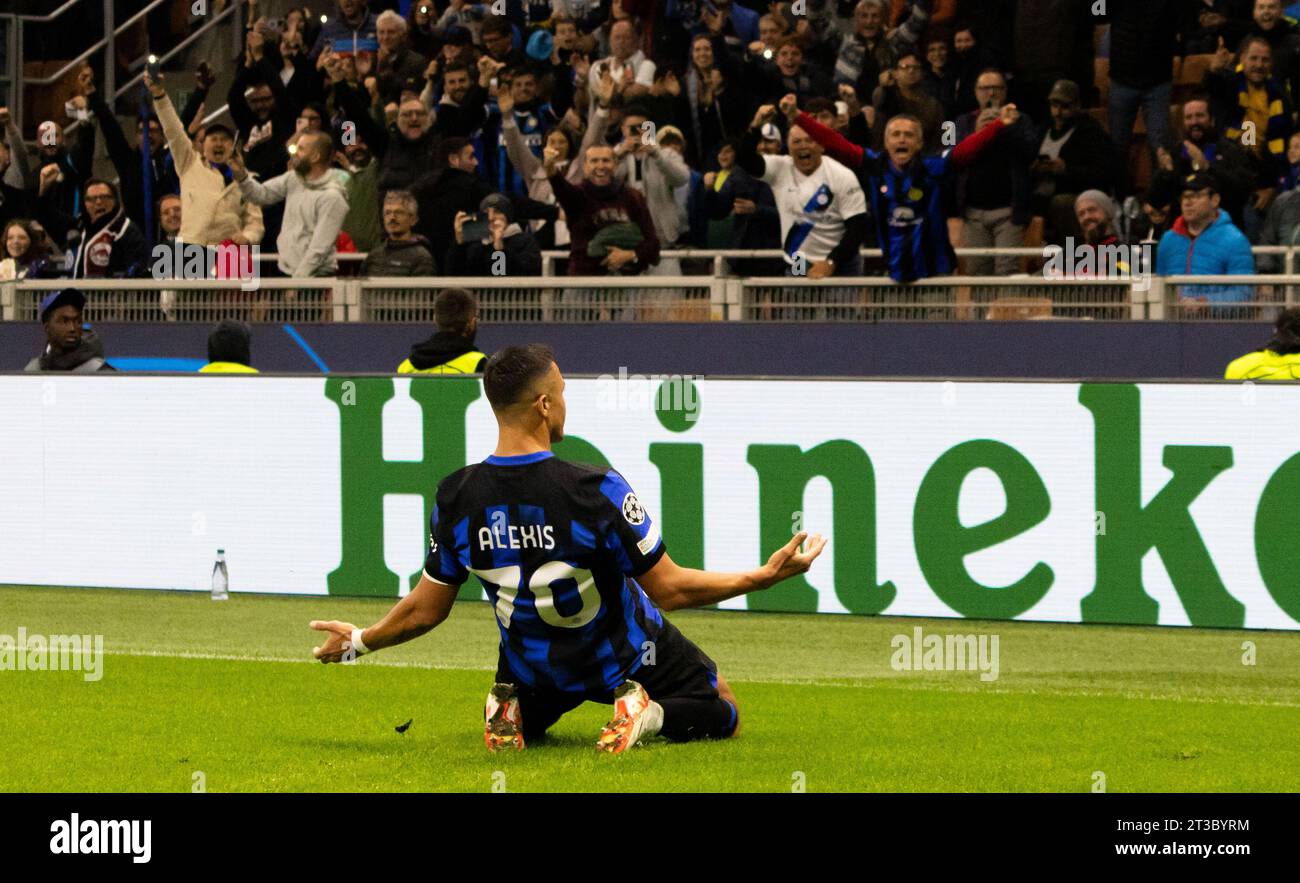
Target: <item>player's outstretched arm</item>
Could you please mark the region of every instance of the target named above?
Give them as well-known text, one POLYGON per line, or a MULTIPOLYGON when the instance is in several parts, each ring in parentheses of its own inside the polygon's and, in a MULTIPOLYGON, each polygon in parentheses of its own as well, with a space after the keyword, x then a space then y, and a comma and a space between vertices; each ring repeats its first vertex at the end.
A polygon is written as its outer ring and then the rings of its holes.
POLYGON ((399 600, 382 620, 369 628, 361 629, 351 623, 336 621, 312 621, 309 627, 328 633, 324 644, 313 648, 313 656, 324 663, 341 662, 351 650, 356 649, 358 655, 408 641, 430 631, 446 619, 457 596, 458 588, 434 581, 424 575, 408 595, 399 600), (354 648, 354 631, 360 631, 361 646, 354 648))
POLYGON ((819 535, 810 535, 802 530, 782 548, 773 553, 766 564, 754 570, 740 573, 720 573, 680 567, 666 554, 648 571, 636 578, 651 599, 663 610, 704 606, 747 593, 766 589, 795 575, 806 572, 825 547, 827 540, 819 535))

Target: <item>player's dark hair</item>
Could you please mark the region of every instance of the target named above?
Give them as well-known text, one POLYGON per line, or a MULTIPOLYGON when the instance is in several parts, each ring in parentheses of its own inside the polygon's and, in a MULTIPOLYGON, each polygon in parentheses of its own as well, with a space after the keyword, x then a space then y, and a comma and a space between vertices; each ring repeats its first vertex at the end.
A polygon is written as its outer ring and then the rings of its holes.
POLYGON ((477 316, 477 301, 471 292, 462 288, 450 288, 441 292, 435 300, 434 308, 435 322, 439 331, 450 332, 466 336, 470 323, 477 316))
POLYGON ((469 65, 463 62, 457 62, 449 63, 442 71, 442 76, 444 80, 448 74, 455 72, 463 72, 472 79, 469 65))
POLYGON ((551 364, 555 361, 552 349, 544 344, 526 344, 506 347, 492 355, 485 368, 483 380, 486 396, 494 410, 500 410, 519 401, 534 383, 549 372, 551 364))
POLYGON ((207 344, 209 362, 229 362, 251 366, 251 328, 244 322, 232 319, 227 319, 221 321, 210 333, 207 344))
POLYGON ((103 186, 108 188, 115 203, 120 204, 121 200, 120 193, 117 185, 110 181, 102 178, 92 177, 87 179, 83 185, 82 191, 83 195, 93 186, 103 186))
POLYGON ((1278 315, 1273 336, 1265 348, 1280 355, 1287 355, 1300 353, 1300 307, 1291 307, 1284 310, 1278 315))
POLYGON ((442 139, 437 148, 437 155, 441 165, 446 166, 450 157, 457 156, 463 151, 465 147, 471 144, 470 140, 462 136, 451 136, 442 139))

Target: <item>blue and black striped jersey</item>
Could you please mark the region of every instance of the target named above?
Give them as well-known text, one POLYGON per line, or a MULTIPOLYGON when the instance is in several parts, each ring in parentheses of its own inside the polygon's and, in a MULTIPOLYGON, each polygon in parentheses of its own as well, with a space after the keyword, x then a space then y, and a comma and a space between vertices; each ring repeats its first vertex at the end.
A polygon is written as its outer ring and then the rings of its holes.
POLYGON ((876 225, 878 241, 887 261, 889 275, 896 280, 904 282, 951 273, 956 267, 956 257, 948 238, 947 221, 943 206, 945 179, 949 172, 949 153, 915 158, 903 172, 895 170, 886 154, 866 149, 863 163, 858 172, 870 203, 870 210, 876 225))
POLYGON ((654 566, 666 552, 658 526, 650 517, 618 471, 557 460, 550 451, 512 457, 493 456, 455 472, 440 483, 430 527, 430 544, 424 572, 433 581, 459 586, 472 574, 478 577, 495 607, 504 655, 513 673, 525 685, 577 693, 608 693, 640 667, 643 654, 663 628, 664 618, 634 579, 654 566))

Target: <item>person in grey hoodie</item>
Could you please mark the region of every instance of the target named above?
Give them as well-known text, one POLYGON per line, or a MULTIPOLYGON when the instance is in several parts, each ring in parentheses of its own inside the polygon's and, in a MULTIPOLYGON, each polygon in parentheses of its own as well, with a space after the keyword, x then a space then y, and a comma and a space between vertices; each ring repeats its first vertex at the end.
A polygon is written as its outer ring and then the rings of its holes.
POLYGON ((231 158, 231 169, 245 198, 263 207, 285 201, 283 222, 276 243, 279 270, 293 278, 333 275, 337 270, 336 240, 348 212, 347 173, 332 166, 334 153, 333 138, 326 132, 309 132, 299 139, 290 170, 263 183, 249 176, 237 150, 231 158))

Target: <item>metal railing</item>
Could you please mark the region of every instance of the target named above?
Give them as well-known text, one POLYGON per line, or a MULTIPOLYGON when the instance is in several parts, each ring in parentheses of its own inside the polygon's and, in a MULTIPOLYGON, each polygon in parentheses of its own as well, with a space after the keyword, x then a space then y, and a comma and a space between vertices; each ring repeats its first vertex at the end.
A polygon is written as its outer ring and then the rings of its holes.
POLYGON ((753 321, 828 322, 1031 320, 1271 320, 1281 308, 1300 303, 1300 276, 1176 276, 1128 280, 961 277, 943 277, 903 286, 879 277, 810 280, 805 278, 543 277, 513 278, 491 277, 368 278, 352 277, 226 279, 190 280, 41 280, 0 283, 0 320, 35 322, 41 300, 50 292, 74 284, 88 295, 88 321, 160 322, 173 321, 210 323, 226 317, 255 322, 328 322, 433 323, 435 297, 447 287, 463 287, 475 293, 484 323, 552 323, 753 321))
MULTIPOLYGON (((157 8, 175 0, 152 0, 143 8, 119 24, 115 22, 114 0, 102 0, 105 25, 105 35, 54 73, 39 78, 23 77, 23 30, 26 23, 50 24, 65 12, 88 0, 68 0, 52 12, 42 15, 0 13, 0 17, 11 18, 9 62, 15 75, 10 78, 14 85, 14 94, 10 107, 14 122, 23 130, 23 88, 29 86, 49 86, 60 82, 69 72, 96 54, 103 54, 103 81, 100 88, 110 106, 143 79, 143 59, 137 59, 132 67, 140 67, 120 88, 115 81, 116 61, 115 57, 116 39, 157 8)), ((176 45, 161 53, 157 53, 160 65, 171 60, 207 32, 233 16, 237 21, 250 0, 230 0, 225 9, 214 14, 176 45)), ((65 133, 74 130, 81 121, 72 121, 65 129, 65 133)), ((209 115, 209 122, 228 109, 224 105, 218 112, 209 115)), ((236 46, 241 36, 238 26, 234 32, 236 46)))

